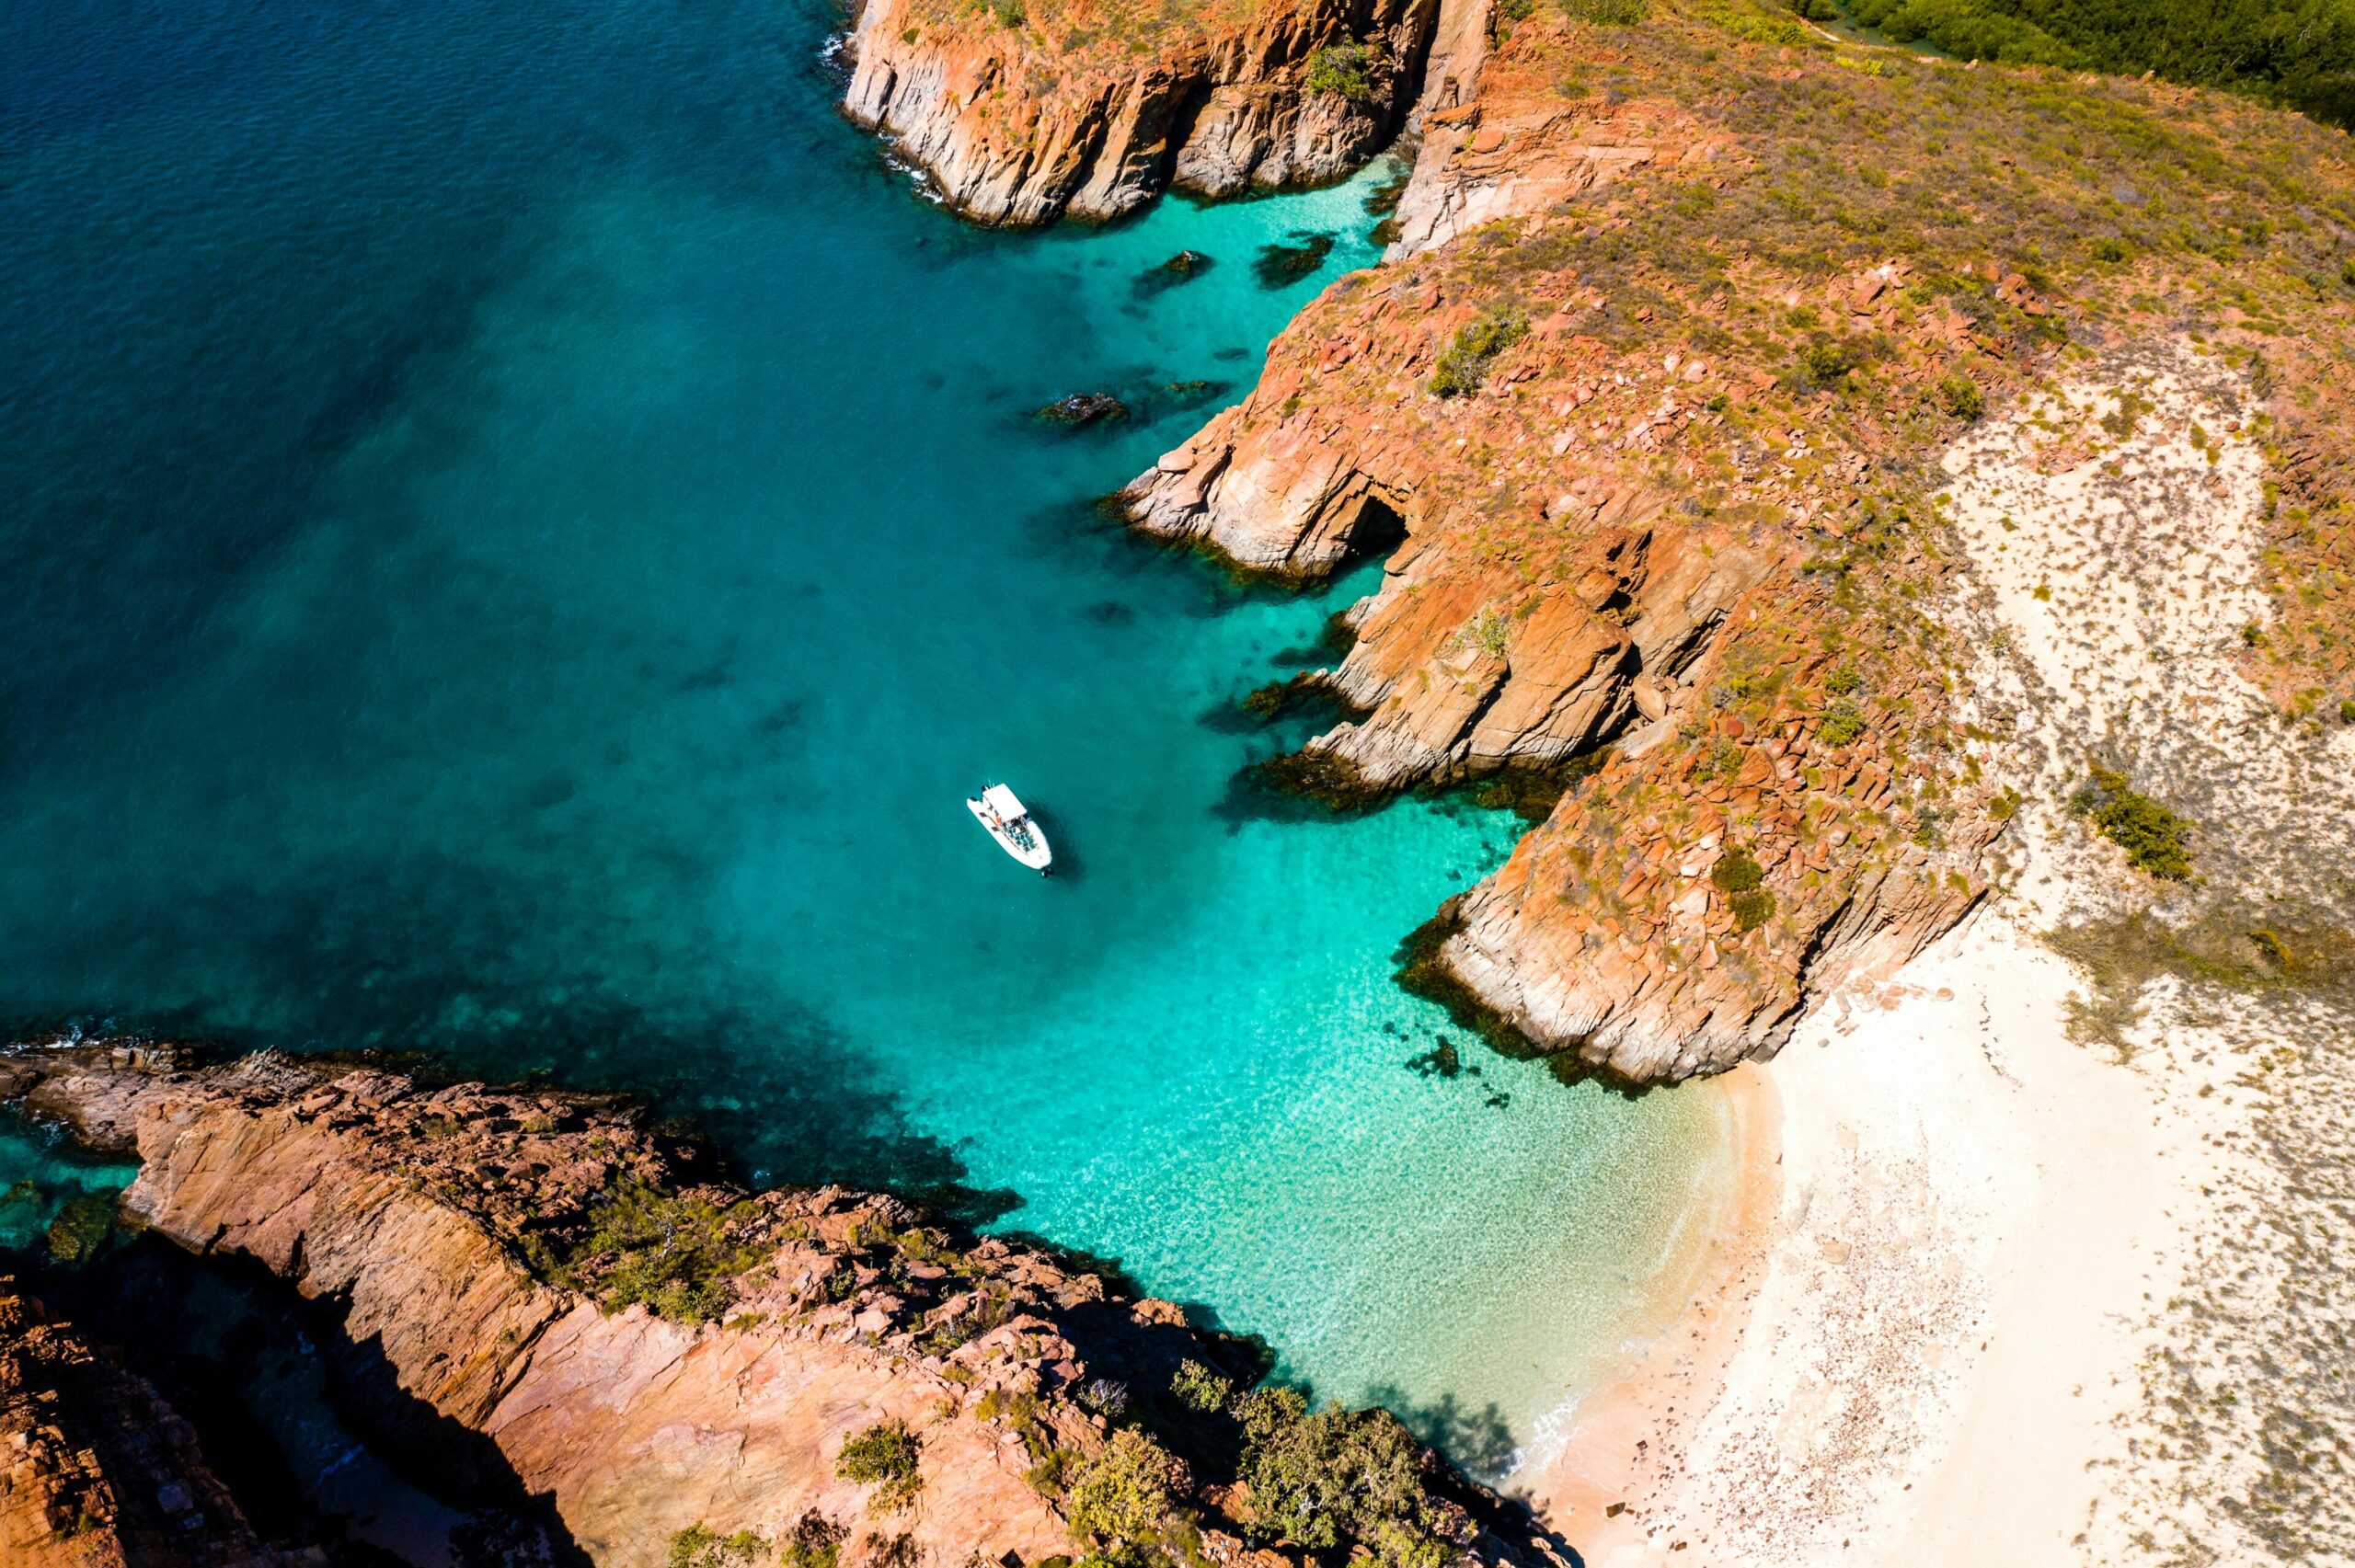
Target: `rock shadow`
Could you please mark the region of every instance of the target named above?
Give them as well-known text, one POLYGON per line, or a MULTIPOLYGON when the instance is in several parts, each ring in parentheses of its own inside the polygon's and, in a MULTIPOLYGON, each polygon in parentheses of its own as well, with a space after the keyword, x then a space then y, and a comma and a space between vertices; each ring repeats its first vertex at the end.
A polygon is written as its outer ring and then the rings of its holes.
POLYGON ((562 1523, 548 1494, 530 1493, 493 1442, 399 1389, 377 1343, 355 1344, 342 1333, 343 1303, 304 1300, 291 1285, 251 1259, 194 1253, 146 1233, 71 1265, 53 1257, 8 1260, 48 1309, 112 1350, 194 1429, 207 1464, 261 1537, 275 1543, 325 1547, 334 1562, 401 1562, 384 1543, 396 1540, 428 1552, 442 1550, 456 1568, 585 1568, 592 1561, 562 1523))

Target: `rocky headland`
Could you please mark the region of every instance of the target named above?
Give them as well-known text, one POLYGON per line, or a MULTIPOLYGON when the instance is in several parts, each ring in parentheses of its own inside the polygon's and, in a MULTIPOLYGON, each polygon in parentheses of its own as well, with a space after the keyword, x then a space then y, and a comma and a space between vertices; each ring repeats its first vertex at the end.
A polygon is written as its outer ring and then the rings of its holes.
POLYGON ((992 5, 947 4, 945 0, 866 0, 846 46, 854 68, 844 103, 853 119, 881 130, 949 208, 986 223, 1040 224, 1064 217, 1106 220, 1137 210, 1170 186, 1211 197, 1330 182, 1351 173, 1423 109, 1454 103, 1484 40, 1478 6, 1470 0, 1202 0, 1153 7, 1120 0, 1003 0, 992 5))
MULTIPOLYGON (((2344 439, 2316 398, 2329 375, 2287 319, 2347 331, 2342 135, 2235 99, 2158 84, 1940 62, 1841 42, 1769 6, 1643 7, 1578 6, 1490 17, 1484 61, 1465 101, 1428 115, 1385 264, 1336 280, 1276 343, 1259 385, 1120 494, 1136 527, 1211 550, 1245 570, 1314 580, 1369 554, 1386 557, 1383 588, 1345 613, 1355 646, 1316 677, 1354 714, 1272 771, 1280 782, 1338 804, 1499 774, 1554 773, 1562 799, 1498 872, 1453 903, 1407 948, 1407 974, 1513 1048, 1564 1053, 1629 1082, 1675 1080, 1775 1052, 1814 996, 1894 967, 1961 920, 2001 879, 2019 780, 1998 767, 2003 716, 1961 712, 1972 637, 1953 606, 1969 587, 1941 500, 1943 454, 1996 408, 2102 350, 2194 333, 2203 353, 2256 379, 2282 502, 2267 521, 2276 635, 2252 636, 2290 724, 2336 723, 2345 687, 2346 532, 2331 504, 2344 439)), ((2136 762, 2089 735, 2077 766, 2136 762)))
MULTIPOLYGON (((714 1541, 808 1562, 1040 1561, 1165 1543, 1225 1565, 1277 1563, 1353 1542, 1397 1564, 1545 1560, 1523 1516, 1456 1476, 1386 1414, 1311 1410, 1286 1391, 1252 1391, 1261 1368, 1248 1348, 1189 1327, 1183 1312, 1029 1246, 947 1232, 891 1196, 832 1188, 751 1194, 719 1180, 700 1147, 649 1131, 637 1108, 608 1099, 467 1084, 433 1088, 378 1069, 260 1057, 200 1069, 170 1048, 102 1041, 0 1058, 0 1093, 95 1149, 136 1156, 139 1174, 121 1200, 130 1224, 196 1253, 258 1265, 328 1315, 344 1355, 338 1390, 346 1421, 434 1494, 464 1506, 487 1498, 536 1500, 562 1537, 554 1560, 659 1565, 714 1541), (1326 1491, 1310 1471, 1356 1478, 1326 1491)), ((41 1463, 61 1481, 20 1492, 50 1524, 116 1516, 92 1499, 109 1484, 128 1522, 156 1495, 157 1465, 185 1453, 167 1413, 111 1417, 137 1393, 120 1387, 87 1411, 110 1431, 167 1433, 128 1477, 81 1459, 41 1463)), ((193 1463, 161 1493, 229 1528, 237 1515, 193 1463)), ((47 1331, 12 1328, 19 1368, 96 1365, 79 1352, 34 1354, 47 1331)))

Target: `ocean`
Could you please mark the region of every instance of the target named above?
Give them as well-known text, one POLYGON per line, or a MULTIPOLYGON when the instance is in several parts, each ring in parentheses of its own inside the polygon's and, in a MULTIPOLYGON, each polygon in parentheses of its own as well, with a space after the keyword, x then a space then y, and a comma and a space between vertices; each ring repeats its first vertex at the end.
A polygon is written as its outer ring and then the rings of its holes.
MULTIPOLYGON (((464 1072, 631 1089, 705 1127, 749 1180, 888 1183, 1120 1264, 1145 1289, 1199 1305, 1327 1396, 1386 1402, 1482 1474, 1499 1474, 1541 1416, 1614 1368, 1731 1162, 1721 1106, 1706 1094, 1621 1095, 1487 1054, 1390 980, 1396 943, 1510 851, 1517 821, 1446 799, 1334 820, 1261 795, 1240 774, 1309 732, 1247 719, 1245 693, 1319 661, 1326 621, 1380 580, 1374 566, 1317 593, 1253 589, 1109 524, 1094 503, 1249 387, 1269 341, 1317 289, 1375 257, 1368 202, 1392 167, 1316 192, 1206 207, 1174 198, 1113 228, 982 233, 930 205, 875 140, 839 119, 831 6, 769 0, 52 0, 0 17, 0 1012, 15 1034, 129 1028, 259 1047, 432 1052, 464 1072), (1002 779, 1039 809, 1063 865, 1041 880, 990 843, 962 798, 1002 779), (1103 391, 1131 416, 1074 431, 1036 417, 1053 398, 1103 391), (1183 248, 1213 263, 1181 283, 1155 269, 1183 248), (1464 1047, 1455 1077, 1433 1070, 1442 1038, 1464 1047)), ((17 1135, 0 1162, 53 1203, 98 1176, 17 1135)))

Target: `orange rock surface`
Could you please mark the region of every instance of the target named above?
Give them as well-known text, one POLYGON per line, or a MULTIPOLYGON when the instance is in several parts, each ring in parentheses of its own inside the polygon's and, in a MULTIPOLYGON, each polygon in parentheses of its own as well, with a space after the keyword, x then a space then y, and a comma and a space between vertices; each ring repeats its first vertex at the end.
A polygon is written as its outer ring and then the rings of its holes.
POLYGON ((1103 220, 1135 210, 1171 184, 1212 197, 1339 179, 1378 150, 1407 119, 1442 20, 1442 0, 1235 0, 1132 15, 1119 0, 1038 0, 1005 11, 931 0, 867 0, 847 47, 855 66, 844 104, 853 119, 886 132, 898 154, 923 170, 948 206, 982 222, 1037 225, 1065 216, 1103 220), (1309 81, 1314 55, 1333 46, 1361 50, 1353 91, 1320 90, 1309 81))
MULTIPOLYGON (((549 1500, 576 1544, 598 1564, 661 1565, 683 1529, 784 1540, 812 1516, 844 1532, 846 1560, 1037 1561, 1085 1550, 1038 1470, 1043 1455, 1067 1465, 1104 1449, 1108 1397, 1158 1396, 1189 1356, 1250 1379, 1246 1356, 1190 1328, 1173 1304, 1119 1297, 1100 1276, 995 1237, 959 1242, 890 1196, 831 1188, 752 1195, 700 1177, 701 1150, 647 1131, 636 1109, 610 1100, 466 1084, 431 1091, 392 1072, 260 1057, 213 1070, 184 1069, 171 1051, 100 1043, 0 1057, 0 1095, 71 1127, 86 1144, 136 1153, 141 1169, 123 1207, 141 1223, 192 1250, 252 1260, 340 1313, 343 1334, 380 1360, 387 1387, 354 1425, 457 1493, 484 1474, 549 1500), (904 1425, 920 1449, 913 1494, 844 1477, 836 1462, 847 1439, 886 1422, 904 1425), (707 1246, 697 1286, 718 1292, 693 1310, 649 1311, 645 1292, 614 1293, 614 1282, 690 1244, 707 1246), (636 1204, 657 1222, 619 1255, 597 1253, 636 1204), (585 1246, 622 1274, 562 1263, 585 1246), (487 1437, 496 1457, 466 1452, 454 1430, 487 1437)), ((1514 1517, 1423 1453, 1448 1530, 1476 1562, 1546 1561, 1540 1546, 1480 1533, 1514 1517)), ((1265 1561, 1225 1529, 1200 1528, 1203 1549, 1220 1562, 1265 1561)))
MULTIPOLYGON (((2350 197, 2339 138, 2292 117, 2156 84, 1960 65, 1844 45, 1766 6, 1660 4, 1641 27, 1583 24, 1545 6, 1515 22, 1499 16, 1461 102, 1430 109, 1384 265, 1337 280, 1274 344, 1259 384, 1120 493, 1136 527, 1206 548, 1246 571, 1315 579, 1359 555, 1387 555, 1381 590, 1345 612, 1357 643, 1320 681, 1358 711, 1270 775, 1337 802, 1514 770, 1553 770, 1568 793, 1508 861, 1418 938, 1407 973, 1511 1047, 1566 1053, 1637 1082, 1715 1071, 1780 1047, 1809 994, 1912 956, 1985 895, 2013 803, 1983 781, 1993 735, 1965 729, 1949 698, 1966 657, 1941 606, 1959 588, 1936 492, 1938 454, 1990 404, 2118 336, 2202 321, 2222 352, 2272 375, 2287 486, 2325 518, 2285 514, 2283 614, 2326 666, 2338 659, 2354 531, 2339 525, 2347 446, 2313 341, 2345 344, 2349 323, 2327 224, 2284 236, 2267 214, 2350 197), (2278 342, 2290 316, 2322 336, 2278 342)), ((2327 693, 2275 678, 2295 716, 2327 693)))
POLYGON ((141 1379, 121 1369, 70 1325, 49 1322, 40 1302, 21 1293, 13 1279, 0 1276, 0 1561, 15 1568, 275 1568, 308 1560, 264 1548, 207 1465, 193 1431, 141 1379))

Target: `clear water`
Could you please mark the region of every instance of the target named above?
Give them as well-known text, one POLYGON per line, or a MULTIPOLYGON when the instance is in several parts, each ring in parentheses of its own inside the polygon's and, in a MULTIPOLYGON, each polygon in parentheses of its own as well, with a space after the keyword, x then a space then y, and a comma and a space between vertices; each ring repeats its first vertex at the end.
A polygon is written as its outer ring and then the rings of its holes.
POLYGON ((1186 436, 1316 287, 1371 258, 1363 178, 1328 192, 1203 209, 1175 201, 1113 231, 990 235, 931 210, 833 109, 829 6, 764 0, 52 0, 0 18, 0 1014, 312 1048, 371 1046, 448 1051, 484 1073, 632 1086, 699 1116, 745 1167, 766 1176, 960 1185, 1019 1200, 998 1222, 1118 1258, 1153 1291, 1203 1303, 1333 1395, 1388 1397, 1491 1469, 1543 1411, 1609 1362, 1680 1232, 1723 1186, 1724 1135, 1706 1098, 1630 1101, 1490 1059, 1452 1082, 1407 1070, 1444 1022, 1389 983, 1394 943, 1510 848, 1511 821, 1417 802, 1344 824, 1271 813, 1232 786, 1238 767, 1292 739, 1232 723, 1242 692, 1291 669, 1358 583, 1306 599, 1248 593, 1104 525, 1089 503, 1186 436), (999 777, 1040 808, 1066 870, 1042 882, 994 849, 960 801, 999 777), (1073 435, 1029 417, 1051 397, 1093 388, 1131 400, 1129 422, 1073 435), (1253 257, 1302 231, 1338 237, 1315 279, 1264 287, 1253 257), (1141 291, 1138 274, 1186 246, 1217 264, 1181 288, 1141 291))

